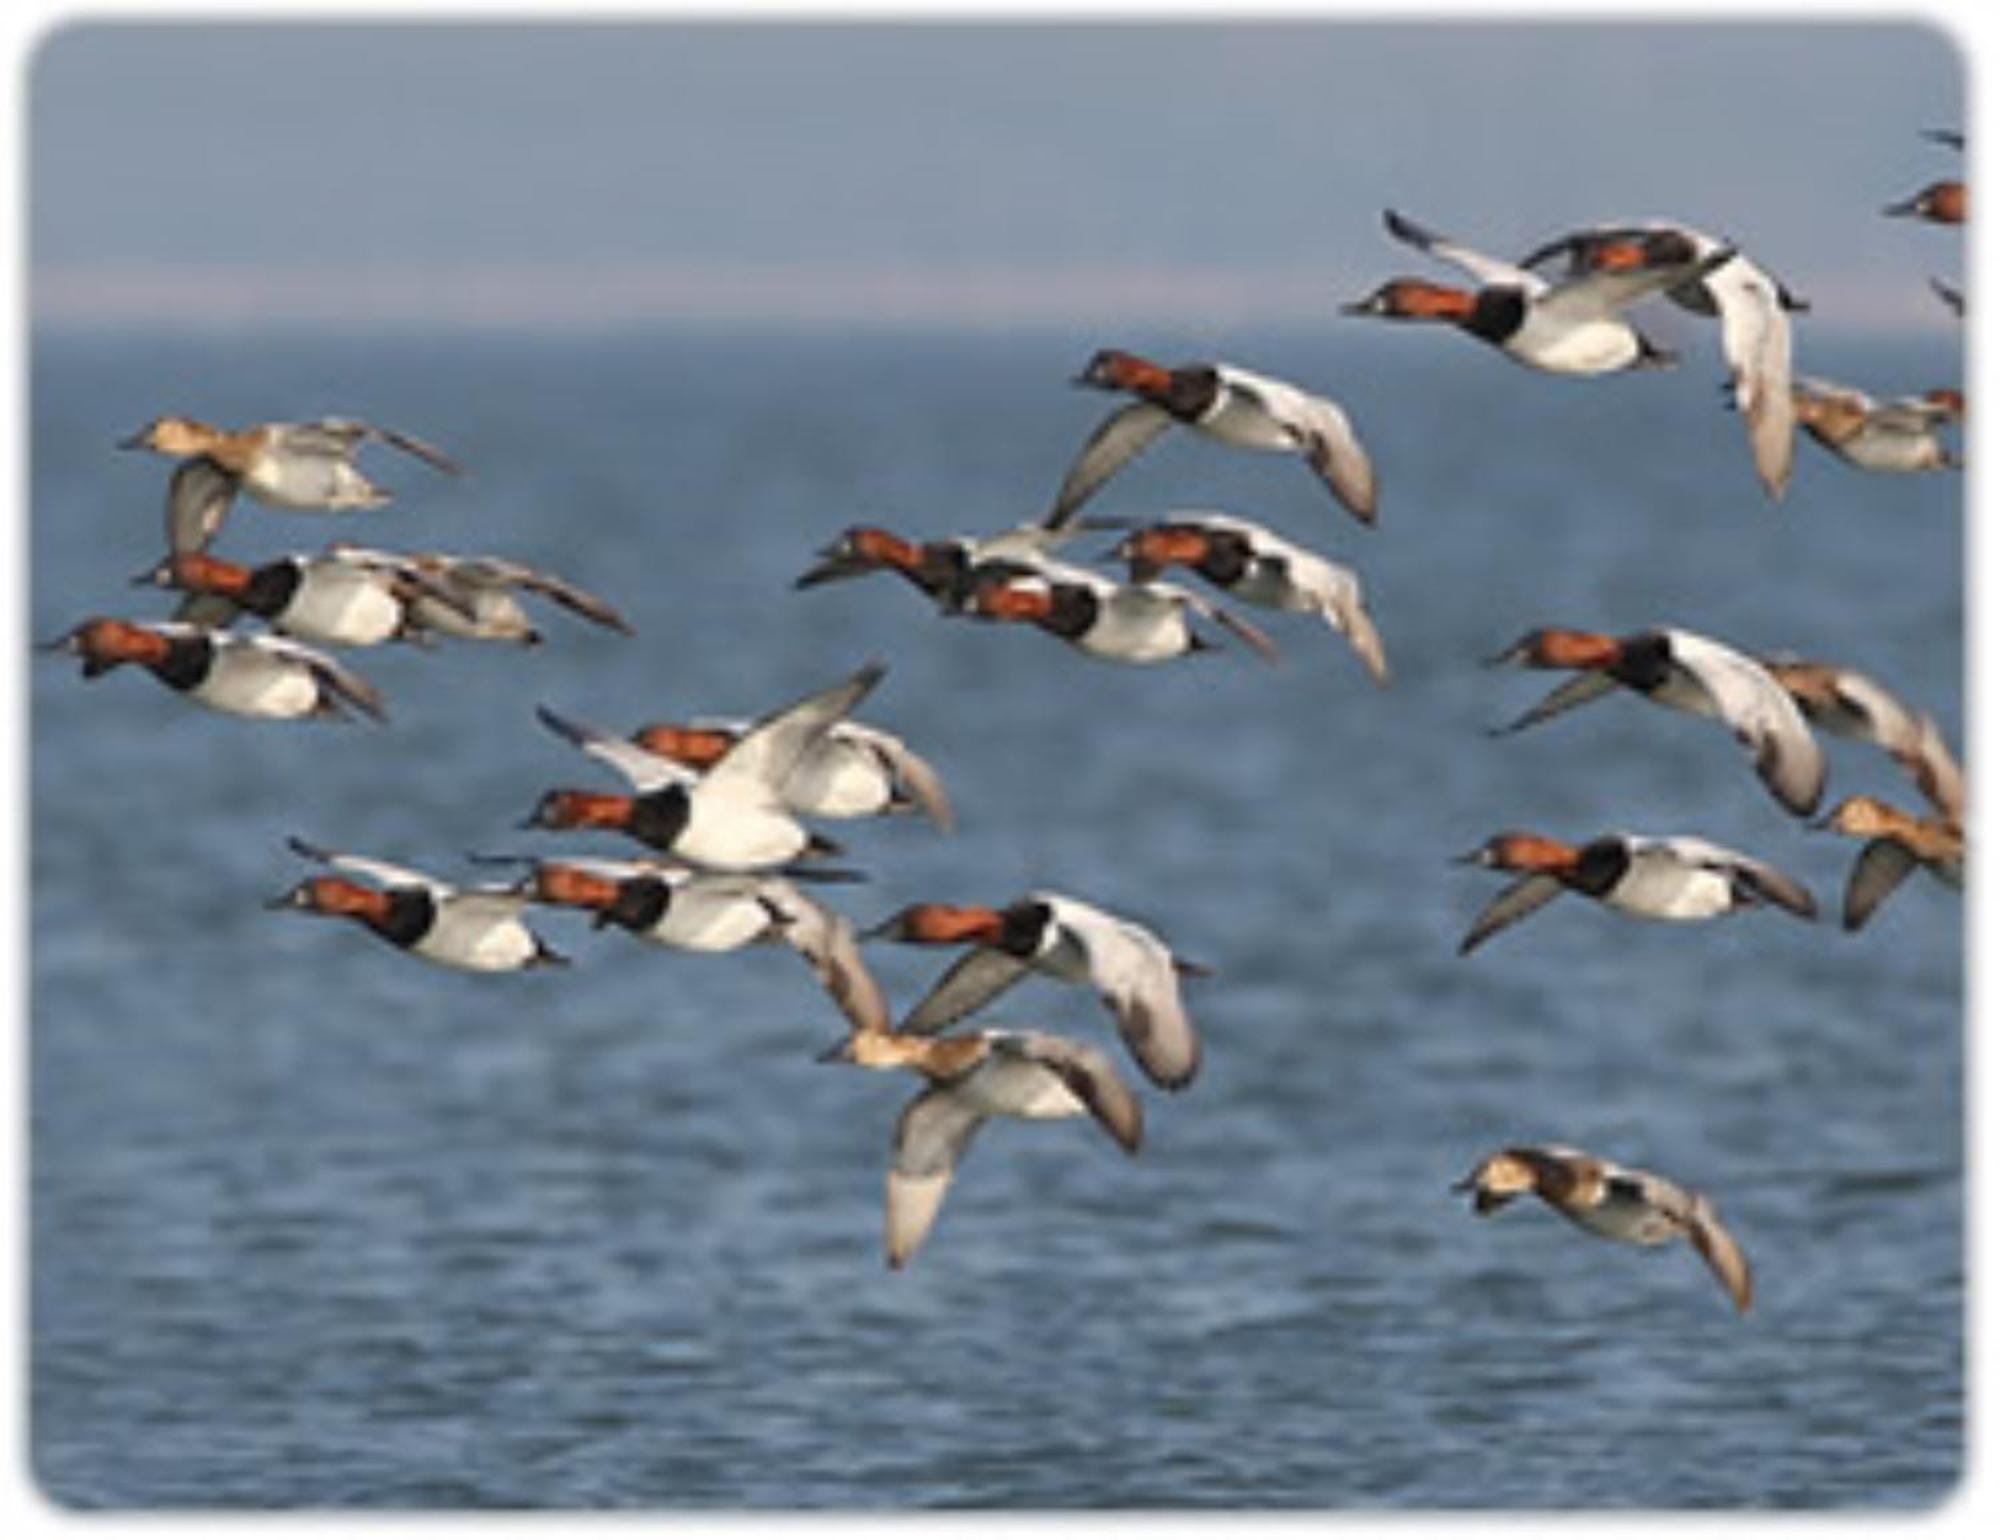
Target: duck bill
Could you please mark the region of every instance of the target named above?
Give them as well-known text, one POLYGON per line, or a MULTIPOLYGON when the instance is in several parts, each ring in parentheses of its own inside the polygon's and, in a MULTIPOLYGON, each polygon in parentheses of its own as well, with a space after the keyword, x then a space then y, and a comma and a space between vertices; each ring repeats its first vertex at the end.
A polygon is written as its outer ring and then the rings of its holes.
POLYGON ((815 1063, 854 1063, 852 1038, 848 1037, 839 1041, 815 1056, 815 1063))
POLYGON ((830 550, 821 553, 821 560, 794 580, 794 589, 804 589, 830 582, 862 576, 876 569, 876 564, 853 554, 830 550))

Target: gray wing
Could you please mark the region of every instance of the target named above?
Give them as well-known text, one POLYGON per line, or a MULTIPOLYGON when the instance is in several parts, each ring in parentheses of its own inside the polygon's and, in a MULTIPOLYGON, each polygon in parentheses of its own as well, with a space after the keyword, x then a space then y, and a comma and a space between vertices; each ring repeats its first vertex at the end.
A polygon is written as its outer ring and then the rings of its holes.
POLYGON ((1743 416, 1757 473, 1768 495, 1775 500, 1784 494, 1792 472, 1796 417, 1791 389, 1792 351, 1791 327, 1776 282, 1739 254, 1706 276, 1703 286, 1719 312, 1723 353, 1730 371, 1735 406, 1743 416))
POLYGON ((1216 371, 1228 387, 1257 399, 1271 418, 1288 429, 1312 469, 1335 496, 1361 523, 1374 525, 1379 496, 1375 469, 1345 411, 1334 401, 1297 388, 1287 382, 1252 373, 1235 365, 1220 365, 1216 371))
POLYGON ((942 778, 929 762, 909 748, 902 740, 884 731, 848 721, 839 730, 875 753, 889 771, 892 782, 906 792, 913 803, 940 832, 951 833, 955 826, 954 813, 942 778))
POLYGON ((372 435, 387 444, 422 461, 447 474, 458 475, 463 473, 461 466, 441 450, 425 441, 400 431, 384 427, 371 427, 372 435))
POLYGON ((536 717, 547 727, 586 753, 617 770, 640 792, 649 792, 671 784, 691 785, 697 778, 695 774, 674 761, 652 753, 625 739, 598 728, 565 717, 544 705, 537 705, 536 717))
POLYGON ((619 611, 605 600, 557 576, 510 560, 490 556, 465 559, 464 566, 472 581, 523 589, 547 599, 597 624, 630 635, 633 629, 619 611))
POLYGON ((882 990, 862 960, 852 925, 846 918, 806 897, 783 879, 766 879, 758 884, 758 898, 778 922, 782 936, 805 959, 824 988, 856 1032, 884 1033, 890 1030, 890 1012, 882 990))
POLYGON ((1186 1012, 1172 953, 1157 937, 1140 927, 1073 900, 1045 894, 1057 921, 1084 953, 1094 988, 1115 1017, 1124 1044, 1152 1082, 1175 1091, 1192 1082, 1201 1062, 1201 1042, 1186 1012))
POLYGON ((1852 931, 1862 927, 1881 903, 1904 881, 1917 864, 1913 855, 1899 842, 1883 837, 1870 840, 1860 851, 1851 870, 1843 898, 1843 928, 1852 931))
POLYGON ((1259 627, 1229 609, 1178 585, 1156 580, 1150 583, 1131 586, 1151 589, 1173 597, 1197 614, 1223 628, 1246 645, 1265 662, 1276 665, 1281 655, 1274 640, 1259 627))
POLYGON ((771 795, 791 776, 807 749, 835 723, 846 717, 886 674, 886 665, 876 661, 863 667, 845 681, 758 719, 707 772, 706 779, 720 787, 737 780, 752 783, 771 795))
POLYGON ((1739 1312, 1749 1312, 1754 1298, 1754 1282, 1748 1262, 1733 1236, 1724 1226, 1706 1198, 1697 1193, 1693 1198, 1688 1223, 1688 1234, 1691 1244, 1729 1295, 1739 1312))
POLYGON ((1376 684, 1385 687, 1390 683, 1390 670, 1380 633, 1364 604, 1358 581, 1337 585, 1323 599, 1331 620, 1347 638, 1352 649, 1361 660, 1376 684))
POLYGON ((1109 1058, 1100 1051, 1048 1033, 1027 1030, 994 1033, 989 1036, 997 1051, 1029 1059, 1055 1074, 1111 1138, 1129 1154, 1136 1154, 1143 1140, 1143 1111, 1136 1097, 1120 1078, 1109 1058))
POLYGON ((266 634, 239 638, 241 642, 290 659, 308 668, 324 688, 377 721, 386 720, 386 707, 380 692, 363 678, 323 652, 285 637, 266 634))
POLYGON ((1634 861, 1661 860, 1725 874, 1735 886, 1757 899, 1777 905, 1809 921, 1817 918, 1817 903, 1804 886, 1770 864, 1697 836, 1678 835, 1663 837, 1632 837, 1627 841, 1634 861))
POLYGON ((333 851, 313 844, 295 835, 287 839, 288 846, 301 857, 340 870, 352 872, 386 888, 416 888, 424 890, 439 898, 450 896, 456 891, 451 885, 422 872, 373 858, 333 851))
POLYGON ((1458 945, 1458 955, 1466 956, 1497 932, 1530 915, 1559 895, 1564 889, 1556 878, 1545 873, 1531 873, 1516 880, 1503 890, 1481 913, 1458 945))
POLYGON ((1966 794, 1962 770, 1934 719, 1926 714, 1920 717, 1902 740, 1888 746, 1890 754, 1912 778, 1920 791, 1939 813, 1954 825, 1963 826, 1966 807, 1966 794))
POLYGON ((892 1159, 887 1179, 885 1237, 888 1265, 899 1269, 916 1253, 931 1229, 947 1193, 957 1166, 986 1117, 947 1087, 932 1087, 920 1093, 902 1109, 895 1132, 892 1159))
POLYGON ((283 436, 287 447, 303 452, 343 459, 351 458, 357 448, 368 439, 378 440, 424 461, 435 468, 450 474, 462 474, 462 468, 441 450, 413 436, 356 419, 337 417, 324 417, 313 421, 288 425, 283 436))
POLYGON ((1032 971, 1029 963, 996 949, 976 945, 953 963, 896 1027, 897 1032, 918 1035, 932 1035, 976 1012, 1032 971))
POLYGON ((1792 694, 1760 663, 1719 643, 1686 631, 1670 631, 1676 661, 1711 700, 1718 717, 1754 755, 1757 771, 1771 793, 1793 813, 1810 814, 1823 794, 1827 771, 1824 750, 1811 731, 1792 694))
POLYGON ((165 530, 169 551, 176 555, 205 551, 226 520, 238 490, 238 480, 203 455, 181 461, 170 476, 164 511, 165 530))
POLYGON ((227 629, 243 613, 239 605, 226 595, 207 593, 189 593, 183 597, 172 613, 172 621, 214 629, 227 629))
POLYGON ((1080 507, 1112 476, 1171 426, 1174 418, 1164 409, 1145 401, 1134 401, 1115 410, 1093 431, 1070 466, 1044 526, 1057 529, 1068 527, 1080 507))
POLYGON ((1385 210, 1384 223, 1393 237, 1464 271, 1482 286, 1520 288, 1532 297, 1544 293, 1549 287, 1543 279, 1525 269, 1481 253, 1452 241, 1392 210, 1385 210))
POLYGON ((1494 730, 1495 735, 1504 735, 1519 731, 1564 712, 1595 700, 1617 689, 1617 681, 1608 674, 1598 670, 1590 670, 1577 674, 1559 685, 1528 711, 1503 727, 1494 730))

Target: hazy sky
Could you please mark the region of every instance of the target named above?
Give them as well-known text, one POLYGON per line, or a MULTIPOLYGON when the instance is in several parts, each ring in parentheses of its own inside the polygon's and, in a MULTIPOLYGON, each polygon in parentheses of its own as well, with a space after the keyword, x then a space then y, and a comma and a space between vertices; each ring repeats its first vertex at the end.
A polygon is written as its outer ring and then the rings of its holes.
POLYGON ((1945 324, 1922 280, 1963 274, 1959 233, 1881 217, 1881 205, 1963 165, 1920 131, 1964 125, 1965 64, 1948 34, 1917 22, 1585 25, 1303 22, 1274 25, 392 24, 358 18, 331 25, 71 23, 50 31, 28 61, 31 302, 50 319, 374 314, 543 321, 693 313, 958 316, 996 320, 1110 310, 1284 315, 1325 308, 1423 260, 1383 237, 1386 204, 1504 255, 1567 226, 1622 214, 1669 213, 1734 239, 1815 301, 1817 326, 1945 324))

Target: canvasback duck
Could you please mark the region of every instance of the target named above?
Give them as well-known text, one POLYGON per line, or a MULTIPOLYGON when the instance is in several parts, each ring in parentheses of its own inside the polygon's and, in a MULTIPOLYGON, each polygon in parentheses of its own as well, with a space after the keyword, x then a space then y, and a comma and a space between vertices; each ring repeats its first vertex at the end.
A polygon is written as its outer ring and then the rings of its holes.
POLYGON ((1493 665, 1575 670, 1573 677, 1499 732, 1512 733, 1595 699, 1621 685, 1662 706, 1721 721, 1753 755, 1758 774, 1769 791, 1792 812, 1806 816, 1818 805, 1826 779, 1825 756, 1791 694, 1762 664, 1716 640, 1677 628, 1654 628, 1620 637, 1556 628, 1533 630, 1490 661, 1493 665))
POLYGON ((1074 383, 1136 398, 1115 410, 1091 433, 1067 472, 1049 518, 1065 521, 1113 475, 1176 423, 1223 444, 1239 448, 1300 455, 1345 508, 1364 525, 1376 523, 1378 491, 1375 467, 1340 405, 1291 384, 1222 362, 1195 362, 1168 368, 1129 352, 1109 348, 1096 353, 1074 383))
POLYGON ((1727 250, 1734 253, 1696 278, 1667 287, 1665 297, 1688 311, 1718 319, 1732 402, 1744 421, 1756 471, 1768 497, 1781 498, 1791 478, 1795 441, 1792 396, 1792 336, 1788 312, 1807 310, 1809 306, 1730 244, 1677 221, 1651 220, 1588 227, 1557 237, 1523 258, 1520 265, 1531 270, 1558 256, 1567 256, 1571 276, 1645 266, 1647 242, 1670 238, 1685 242, 1699 263, 1727 250))
POLYGON ((204 706, 228 714, 267 719, 339 718, 349 706, 381 721, 386 713, 380 694, 370 684, 323 653, 292 640, 272 635, 243 635, 182 622, 139 622, 94 616, 45 648, 82 658, 84 678, 94 678, 128 662, 145 667, 163 684, 204 706))
POLYGON ((458 887, 416 871, 371 858, 337 853, 293 837, 289 846, 303 858, 364 880, 357 882, 344 875, 318 875, 304 880, 266 906, 355 920, 386 942, 428 962, 464 971, 495 973, 566 964, 567 959, 550 949, 521 919, 528 897, 512 887, 458 887))
POLYGON ((974 618, 1009 623, 1031 623, 1094 658, 1126 664, 1156 664, 1217 646, 1194 628, 1193 617, 1208 619, 1240 639, 1268 664, 1278 661, 1277 646, 1259 627, 1180 586, 1158 581, 1123 585, 1087 569, 1068 566, 1034 568, 1012 563, 988 563, 974 574, 964 612, 974 618))
POLYGON ((838 847, 805 829, 783 801, 783 787, 808 749, 880 682, 886 665, 870 663, 847 680, 761 718, 704 772, 698 773, 615 735, 565 718, 542 706, 536 713, 544 725, 627 778, 637 795, 620 796, 559 789, 543 796, 526 826, 555 829, 614 828, 675 858, 700 867, 729 871, 759 870, 782 865, 806 856, 838 853, 838 847))
POLYGON ((794 581, 794 588, 803 589, 879 571, 893 571, 944 611, 958 610, 966 597, 970 573, 985 562, 1012 561, 1033 565, 1084 530, 1125 528, 1125 521, 1080 516, 1075 508, 1057 511, 1038 522, 1026 522, 991 536, 978 537, 959 535, 914 542, 876 525, 853 525, 819 551, 816 563, 794 581))
POLYGON ((1647 1248, 1687 1240, 1728 1294, 1738 1313, 1749 1312, 1753 1299, 1753 1276, 1743 1253, 1707 1198, 1653 1173, 1620 1165, 1566 1145, 1512 1145, 1486 1156, 1452 1190, 1471 1193, 1474 1213, 1488 1217, 1521 1195, 1533 1194, 1572 1223, 1599 1237, 1647 1248))
POLYGON ((1886 206, 1882 211, 1886 216, 1911 218, 1927 222, 1954 226, 1966 224, 1968 214, 1968 188, 1964 181, 1957 179, 1943 179, 1931 183, 1910 196, 1886 206))
POLYGON ((332 555, 416 571, 426 585, 414 603, 415 620, 426 630, 461 639, 536 646, 544 639, 516 595, 524 592, 552 602, 594 624, 630 636, 634 629, 619 611, 603 599, 555 575, 503 557, 425 552, 402 555, 340 542, 328 548, 332 555))
MULTIPOLYGON (((795 812, 808 817, 847 819, 921 812, 941 833, 954 829, 954 814, 941 776, 900 738, 878 728, 843 718, 809 746, 783 787, 783 799, 795 812)), ((630 736, 637 746, 699 772, 707 770, 739 740, 750 724, 740 719, 701 719, 688 723, 654 722, 641 727, 630 736)))
POLYGON ((1039 890, 998 909, 924 904, 910 905, 869 931, 868 936, 907 944, 970 946, 896 1028, 902 1034, 933 1035, 978 1010, 1031 972, 1094 991, 1113 1015, 1126 1046, 1151 1081, 1171 1091, 1188 1086, 1200 1066, 1201 1042, 1183 1006, 1179 978, 1207 975, 1208 970, 1179 957, 1151 930, 1077 899, 1039 890))
POLYGON ((1946 388, 1881 402, 1860 390, 1819 379, 1801 377, 1792 383, 1797 422, 1816 443, 1859 469, 1876 472, 1907 473, 1960 469, 1963 462, 1945 445, 1940 432, 1945 425, 1961 421, 1965 414, 1964 393, 1946 388))
POLYGON ((1633 244, 1637 256, 1552 284, 1527 269, 1478 253, 1389 210, 1383 218, 1392 236, 1466 272, 1478 286, 1474 289, 1453 288, 1413 278, 1394 278, 1363 299, 1342 307, 1346 314, 1454 325, 1523 365, 1548 373, 1587 376, 1676 362, 1672 354, 1656 346, 1622 316, 1623 310, 1650 295, 1700 280, 1735 255, 1729 247, 1699 258, 1684 237, 1664 231, 1633 244))
POLYGON ((436 447, 406 434, 353 419, 330 417, 308 422, 262 424, 234 431, 218 428, 186 416, 169 414, 157 418, 119 444, 121 448, 147 450, 177 459, 202 458, 232 478, 241 491, 270 506, 301 511, 344 511, 376 509, 391 501, 391 494, 370 481, 355 464, 356 454, 365 443, 378 440, 449 474, 460 474, 460 466, 436 447))
POLYGON ((1818 826, 1866 841, 1850 872, 1843 897, 1842 924, 1849 932, 1861 928, 1881 903, 1919 866, 1953 889, 1963 888, 1966 839, 1961 821, 1944 815, 1922 816, 1911 814, 1871 795, 1852 795, 1840 802, 1818 826))
POLYGON ((1458 859, 1462 863, 1522 874, 1482 911, 1457 948, 1463 957, 1491 936, 1535 912, 1564 891, 1576 892, 1633 917, 1667 921, 1703 920, 1746 908, 1774 905, 1808 922, 1816 917, 1817 907, 1810 893, 1795 880, 1767 864, 1704 839, 1688 836, 1650 837, 1610 832, 1578 847, 1534 833, 1505 832, 1458 859))
POLYGON ((648 944, 675 951, 723 953, 773 939, 778 923, 760 896, 784 880, 755 873, 704 872, 678 863, 563 857, 533 860, 515 888, 537 904, 589 912, 594 927, 616 926, 648 944))
POLYGON ((388 642, 422 640, 425 630, 414 614, 419 597, 432 591, 424 574, 410 566, 351 560, 334 553, 283 556, 252 568, 191 551, 170 555, 133 582, 183 591, 187 595, 175 613, 175 620, 221 628, 246 613, 303 642, 324 646, 370 646, 388 642))
POLYGON ((1176 512, 1125 536, 1112 554, 1128 564, 1128 576, 1133 583, 1151 582, 1170 566, 1185 566, 1237 600, 1269 609, 1319 615, 1336 633, 1343 634, 1378 686, 1389 683, 1389 669, 1378 630, 1364 604, 1360 580, 1353 571, 1281 537, 1259 524, 1226 513, 1176 512))
POLYGON ((516 888, 537 904, 590 911, 594 927, 617 926, 647 944, 676 951, 715 954, 758 945, 783 944, 798 952, 848 1018, 887 1018, 878 984, 863 965, 851 924, 781 875, 704 872, 669 863, 563 858, 535 861, 516 888))
POLYGON ((886 1186, 885 1253, 890 1268, 905 1267, 930 1233, 960 1161, 980 1128, 993 1117, 1045 1120, 1090 1116, 1127 1154, 1137 1154, 1144 1134, 1141 1105, 1103 1053, 1044 1031, 991 1028, 938 1038, 858 1028, 820 1059, 875 1069, 909 1069, 928 1082, 899 1114, 886 1186))

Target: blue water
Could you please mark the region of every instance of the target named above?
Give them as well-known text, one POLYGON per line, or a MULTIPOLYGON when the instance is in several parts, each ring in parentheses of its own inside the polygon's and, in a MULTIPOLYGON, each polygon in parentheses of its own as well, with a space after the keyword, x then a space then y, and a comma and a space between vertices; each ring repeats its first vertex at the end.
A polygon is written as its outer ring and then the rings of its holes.
MULTIPOLYGON (((1920 874, 1858 936, 1764 912, 1690 928, 1639 924, 1567 898, 1465 961, 1452 948, 1496 882, 1448 860, 1502 827, 1699 833, 1774 860, 1835 907, 1854 845, 1788 820, 1715 727, 1622 697, 1509 740, 1485 737, 1548 683, 1478 665, 1532 624, 1682 624, 1738 643, 1854 663, 1935 712, 1962 742, 1961 480, 1863 477, 1803 443, 1791 498, 1765 504, 1698 330, 1681 371, 1583 384, 1535 378, 1457 338, 1330 323, 1285 334, 786 337, 661 330, 614 339, 39 338, 33 351, 32 633, 47 640, 88 612, 161 613, 163 596, 124 585, 157 557, 164 464, 110 446, 162 408, 231 423, 346 410, 435 439, 472 469, 458 482, 384 458, 396 505, 346 522, 239 508, 218 549, 255 558, 345 535, 394 546, 506 552, 605 593, 638 629, 628 640, 550 613, 538 653, 456 646, 353 655, 390 701, 390 725, 251 724, 199 711, 130 669, 86 685, 70 661, 32 661, 32 1463, 52 1498, 84 1507, 1920 1507, 1951 1490, 1964 1449, 1963 968, 1960 899, 1920 874), (287 834, 462 876, 465 852, 580 848, 515 826, 546 786, 611 782, 532 720, 536 701, 615 726, 678 713, 757 713, 875 658, 891 668, 866 710, 940 767, 963 819, 950 839, 913 820, 830 828, 872 880, 831 897, 862 922, 919 898, 994 902, 1048 884, 1143 918, 1217 973, 1188 987, 1208 1060, 1183 1096, 1145 1089, 1148 1147, 1129 1162, 1085 1123, 989 1129, 910 1270, 880 1261, 882 1168, 907 1081, 815 1064, 841 1020, 789 955, 667 956, 553 913, 542 927, 575 968, 492 980, 426 967, 348 926, 264 910, 300 873, 287 834), (1343 399, 1382 469, 1380 529, 1353 525, 1298 464, 1166 439, 1101 494, 1105 514, 1217 505, 1263 520, 1360 568, 1397 677, 1378 693, 1336 637, 1297 617, 1264 617, 1286 654, 1273 669, 1237 649, 1146 671, 1095 663, 1032 631, 945 623, 891 578, 791 592, 817 545, 863 518, 915 533, 993 530, 1038 512, 1105 403, 1062 382, 1109 340, 1174 355, 1212 350, 1343 399), (1531 1204, 1481 1222, 1446 1187, 1489 1147, 1556 1138, 1663 1171, 1711 1192, 1757 1268, 1757 1309, 1738 1319, 1692 1253, 1604 1246, 1531 1204)), ((1864 345, 1806 334, 1801 367, 1892 393, 1958 378, 1950 341, 1864 345)), ((1111 1044, 1094 1001, 1035 981, 993 1015, 1111 1044)), ((1870 750, 1833 743, 1833 792, 1909 793, 1870 750)), ((912 1000, 942 960, 895 948, 870 954, 895 1002, 912 1000)))

